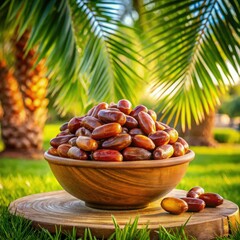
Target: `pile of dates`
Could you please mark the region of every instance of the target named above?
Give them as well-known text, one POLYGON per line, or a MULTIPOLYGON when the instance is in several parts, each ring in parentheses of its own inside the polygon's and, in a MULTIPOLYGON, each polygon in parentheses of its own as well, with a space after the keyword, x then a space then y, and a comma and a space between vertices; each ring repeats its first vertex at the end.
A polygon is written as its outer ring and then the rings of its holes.
POLYGON ((102 102, 90 109, 85 116, 72 118, 69 122, 63 124, 60 128, 60 132, 55 138, 51 139, 50 143, 52 147, 48 149, 48 153, 57 156, 82 160, 111 161, 123 161, 146 160, 152 159, 157 160, 180 156, 184 155, 188 151, 189 147, 188 143, 182 138, 178 136, 178 132, 164 123, 157 121, 157 115, 153 110, 149 110, 143 105, 139 105, 132 109, 132 105, 127 99, 121 99, 117 104, 113 103, 109 104, 102 102))
POLYGON ((161 207, 166 211, 172 214, 178 215, 187 211, 190 212, 199 212, 205 208, 206 207, 216 207, 222 204, 223 203, 223 199, 219 194, 215 193, 204 193, 204 189, 202 187, 196 186, 191 189, 187 192, 186 197, 178 198, 172 197, 168 197, 164 198, 161 202, 161 207))

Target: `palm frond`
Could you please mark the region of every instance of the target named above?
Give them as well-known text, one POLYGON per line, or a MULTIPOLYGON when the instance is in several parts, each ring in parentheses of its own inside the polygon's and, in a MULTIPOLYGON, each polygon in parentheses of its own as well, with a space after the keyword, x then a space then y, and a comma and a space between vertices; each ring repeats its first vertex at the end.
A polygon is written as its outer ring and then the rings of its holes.
POLYGON ((163 113, 162 117, 168 117, 169 122, 173 120, 175 125, 180 121, 184 131, 186 124, 190 129, 192 118, 198 123, 204 119, 204 115, 209 113, 210 109, 214 109, 220 102, 220 96, 228 87, 239 79, 239 7, 237 1, 231 0, 223 0, 219 1, 215 0, 179 1, 171 0, 169 1, 151 1, 143 7, 146 9, 145 14, 151 16, 152 22, 146 21, 146 24, 150 24, 148 36, 152 41, 146 48, 146 56, 154 66, 151 71, 151 83, 153 95, 159 103, 158 110, 163 113))
MULTIPOLYGON (((124 7, 122 1, 81 1, 77 6, 79 11, 73 10, 73 17, 76 29, 78 29, 77 37, 81 40, 82 57, 80 67, 80 74, 84 73, 88 75, 89 92, 88 93, 90 97, 96 101, 116 101, 122 98, 126 98, 135 103, 137 98, 136 91, 141 80, 140 74, 132 70, 133 61, 138 65, 139 54, 134 49, 134 43, 132 40, 132 29, 121 23, 120 9, 124 7)), ((75 9, 73 0, 71 5, 75 9)))
POLYGON ((0 8, 7 10, 6 19, 4 20, 5 26, 11 26, 12 29, 17 29, 17 38, 20 38, 23 33, 30 28, 30 38, 27 44, 26 52, 37 46, 38 50, 38 61, 45 57, 49 72, 48 74, 50 79, 49 91, 56 100, 56 106, 59 111, 66 112, 71 105, 76 102, 80 104, 78 113, 82 113, 87 106, 95 101, 113 101, 122 98, 127 98, 134 102, 137 98, 136 91, 142 78, 132 68, 132 62, 138 63, 139 54, 134 49, 134 45, 131 36, 131 28, 121 24, 121 9, 124 7, 122 1, 111 1, 107 0, 89 1, 76 1, 72 0, 66 1, 58 1, 54 0, 44 1, 27 1, 7 0, 0 8))

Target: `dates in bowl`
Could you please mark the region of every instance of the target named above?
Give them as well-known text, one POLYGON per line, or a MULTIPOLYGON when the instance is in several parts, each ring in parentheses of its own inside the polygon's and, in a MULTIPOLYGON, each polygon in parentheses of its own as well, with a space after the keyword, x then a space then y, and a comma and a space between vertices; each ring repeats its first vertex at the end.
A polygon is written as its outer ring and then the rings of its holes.
POLYGON ((153 110, 149 110, 146 106, 140 105, 133 108, 131 104, 128 100, 122 99, 115 104, 100 103, 91 109, 84 116, 74 117, 60 127, 60 133, 50 141, 51 148, 43 155, 48 162, 53 173, 60 184, 68 193, 85 202, 86 206, 103 209, 131 209, 144 208, 151 202, 163 197, 177 186, 185 174, 189 164, 194 158, 194 152, 190 150, 187 142, 182 138, 178 136, 178 132, 173 128, 161 122, 157 121, 157 115, 153 110))
POLYGON ((161 122, 157 121, 157 114, 152 110, 147 109, 145 105, 139 105, 133 108, 131 103, 127 99, 122 99, 116 104, 112 103, 108 104, 104 102, 100 103, 89 110, 85 116, 74 117, 60 127, 60 131, 57 136, 50 141, 51 146, 48 151, 49 154, 56 156, 81 160, 110 161, 118 162, 125 161, 152 160, 158 160, 181 156, 188 152, 189 146, 187 142, 179 136, 177 130, 161 122))

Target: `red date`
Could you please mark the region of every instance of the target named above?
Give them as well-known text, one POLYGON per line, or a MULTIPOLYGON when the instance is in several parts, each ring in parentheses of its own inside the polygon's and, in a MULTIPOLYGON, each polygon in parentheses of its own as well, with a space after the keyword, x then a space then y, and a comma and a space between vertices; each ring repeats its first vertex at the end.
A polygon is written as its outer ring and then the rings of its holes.
POLYGON ((142 135, 136 135, 132 138, 133 144, 134 146, 146 149, 147 150, 153 150, 155 147, 155 145, 151 139, 146 136, 142 135))
POLYGON ((138 121, 134 118, 130 116, 127 115, 126 117, 126 121, 124 125, 124 127, 127 127, 128 129, 132 129, 137 127, 138 125, 138 121))
POLYGON ((156 148, 153 153, 153 158, 156 160, 166 159, 171 157, 172 156, 174 151, 172 145, 166 144, 167 145, 163 145, 156 148))
POLYGON ((144 133, 148 135, 156 132, 156 128, 155 123, 153 120, 150 115, 145 112, 144 113, 143 111, 138 114, 138 121, 141 129, 144 133))
POLYGON ((122 132, 122 128, 120 124, 118 123, 109 123, 98 127, 93 130, 92 134, 92 138, 97 139, 103 139, 115 136, 120 133, 122 132))
POLYGON ((116 111, 106 110, 100 110, 98 114, 98 118, 103 122, 109 123, 112 122, 119 123, 120 125, 124 125, 126 122, 126 118, 125 114, 119 111, 120 112, 116 111))
POLYGON ((90 130, 91 131, 92 131, 97 127, 101 126, 102 125, 100 121, 96 118, 91 116, 87 116, 83 118, 82 122, 82 126, 90 130))
POLYGON ((93 159, 97 161, 108 161, 121 162, 123 160, 123 156, 122 155, 119 151, 115 150, 105 149, 100 149, 93 152, 93 159))
POLYGON ((98 114, 100 110, 107 109, 108 108, 108 104, 104 102, 100 103, 94 108, 94 109, 91 114, 91 116, 97 118, 98 114))
POLYGON ((59 156, 64 157, 68 157, 68 153, 67 155, 69 148, 70 150, 71 146, 70 144, 62 144, 58 146, 57 151, 59 156))
POLYGON ((216 193, 204 193, 200 195, 199 194, 199 199, 202 199, 205 203, 207 208, 208 207, 216 207, 222 204, 224 199, 218 194, 216 193))
POLYGON ((123 100, 119 100, 117 104, 117 108, 122 112, 128 115, 131 113, 132 109, 132 104, 130 103, 131 102, 125 99, 121 99, 123 100))
POLYGON ((158 131, 157 131, 154 133, 149 135, 148 137, 154 142, 156 146, 161 146, 167 144, 168 144, 168 143, 170 139, 170 135, 164 131, 160 130, 158 131))
POLYGON ((77 129, 81 127, 82 125, 82 119, 85 117, 73 117, 68 123, 68 128, 71 133, 75 133, 77 129))
POLYGON ((102 143, 102 148, 105 148, 117 150, 119 151, 127 147, 131 144, 132 140, 130 135, 128 134, 120 134, 118 135, 110 138, 102 143))
POLYGON ((206 204, 205 203, 203 200, 196 198, 186 197, 184 198, 180 198, 183 200, 187 203, 188 207, 188 210, 186 211, 191 212, 198 212, 202 211, 205 207, 206 204))
POLYGON ((147 160, 151 158, 151 152, 150 152, 147 150, 142 148, 136 147, 128 147, 123 150, 123 154, 124 160, 130 161, 137 160, 147 160))
POLYGON ((174 149, 173 157, 174 155, 174 157, 183 156, 185 154, 185 150, 183 146, 180 142, 176 142, 173 144, 172 145, 174 149))
POLYGON ((55 148, 56 148, 60 145, 65 143, 69 143, 67 142, 73 137, 75 136, 72 134, 68 134, 70 135, 67 135, 56 137, 50 140, 50 145, 55 148))
POLYGON ((84 150, 77 148, 79 147, 74 146, 69 149, 67 155, 68 153, 68 157, 81 160, 87 160, 89 158, 87 154, 84 150))

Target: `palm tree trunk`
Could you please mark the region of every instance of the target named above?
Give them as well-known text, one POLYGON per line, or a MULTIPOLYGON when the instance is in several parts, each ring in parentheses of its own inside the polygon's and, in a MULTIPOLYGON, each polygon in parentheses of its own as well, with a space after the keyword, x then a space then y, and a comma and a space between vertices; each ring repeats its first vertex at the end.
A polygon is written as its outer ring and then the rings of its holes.
POLYGON ((15 43, 16 57, 16 62, 14 75, 11 70, 8 70, 6 65, 2 62, 0 66, 0 76, 2 80, 0 84, 0 99, 2 103, 3 113, 1 125, 2 127, 2 137, 5 147, 4 151, 0 154, 4 156, 30 158, 42 158, 43 148, 43 129, 47 115, 47 107, 48 101, 46 98, 46 94, 48 79, 44 77, 46 72, 41 61, 35 68, 33 68, 36 60, 34 51, 32 50, 25 56, 24 48, 28 37, 27 31, 20 40, 15 43))
POLYGON ((210 110, 209 114, 205 114, 205 118, 198 126, 194 121, 191 128, 191 130, 187 130, 185 133, 181 133, 182 136, 187 140, 190 145, 195 146, 216 146, 217 144, 218 143, 214 140, 213 131, 215 119, 215 110, 213 109, 214 110, 210 110))

